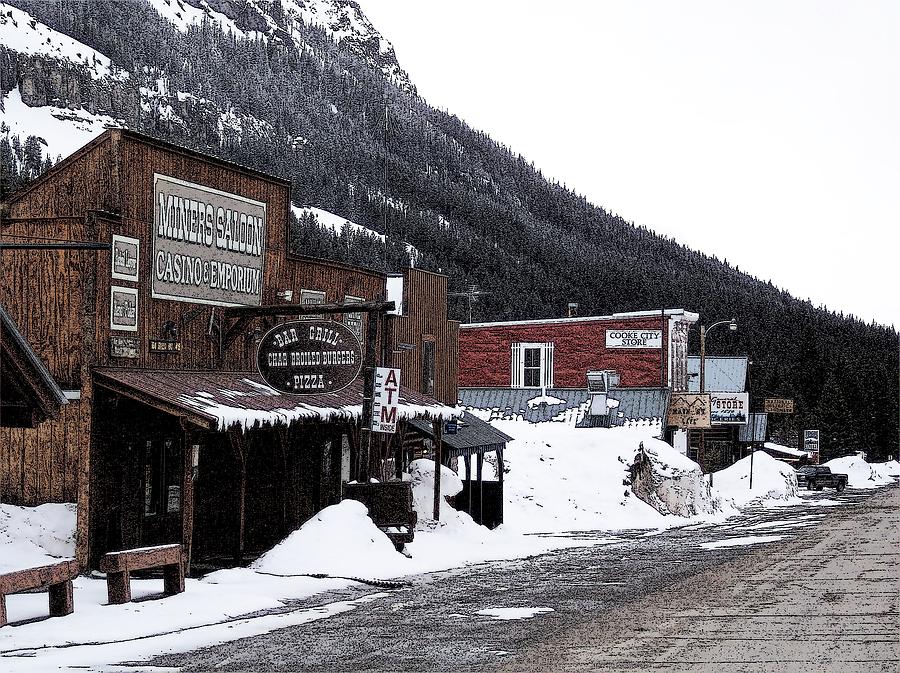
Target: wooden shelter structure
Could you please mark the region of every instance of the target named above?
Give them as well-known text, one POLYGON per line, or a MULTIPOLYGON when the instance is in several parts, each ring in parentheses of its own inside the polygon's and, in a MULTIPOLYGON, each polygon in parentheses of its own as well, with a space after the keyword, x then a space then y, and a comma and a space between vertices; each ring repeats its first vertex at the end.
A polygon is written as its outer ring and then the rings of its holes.
POLYGON ((403 373, 398 418, 448 419, 456 415, 458 323, 447 320, 447 277, 419 269, 390 273, 315 259, 290 249, 291 193, 289 181, 122 129, 112 128, 0 204, 0 244, 30 244, 31 249, 0 249, 4 271, 0 299, 57 386, 67 392, 70 404, 37 428, 0 428, 0 500, 23 505, 78 501, 76 556, 83 568, 94 567, 104 553, 121 548, 180 542, 187 561, 235 562, 267 547, 324 506, 339 501, 343 481, 367 478, 397 442, 368 433, 361 380, 340 391, 299 397, 274 391, 256 375, 256 348, 262 334, 286 320, 318 319, 311 306, 343 323, 359 338, 367 376, 374 365, 399 367, 403 373), (92 244, 95 250, 78 249, 76 242, 92 244), (68 248, 35 249, 60 242, 68 248))
POLYGON ((422 438, 434 443, 439 434, 441 462, 448 467, 452 461, 462 459, 466 469, 462 491, 455 496, 455 508, 468 512, 477 523, 493 528, 503 522, 503 484, 504 464, 503 457, 506 444, 513 438, 467 411, 459 419, 446 424, 443 432, 437 433, 432 423, 416 419, 409 421, 410 427, 422 438), (497 480, 483 481, 483 466, 485 453, 494 453, 496 457, 497 480), (476 469, 473 477, 473 461, 476 469))

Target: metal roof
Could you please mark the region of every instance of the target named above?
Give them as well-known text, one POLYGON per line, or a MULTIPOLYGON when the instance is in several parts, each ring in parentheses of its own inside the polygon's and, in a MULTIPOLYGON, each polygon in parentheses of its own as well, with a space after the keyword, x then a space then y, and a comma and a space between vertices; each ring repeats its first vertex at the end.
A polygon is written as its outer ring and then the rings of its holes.
MULTIPOLYGON (((459 420, 456 434, 442 433, 442 444, 451 449, 454 454, 465 454, 472 453, 474 449, 493 449, 514 439, 468 412, 464 412, 459 420)), ((419 419, 409 420, 409 425, 425 436, 433 438, 433 429, 430 422, 419 419)))
POLYGON ((577 410, 588 402, 589 395, 587 390, 571 389, 546 389, 545 402, 536 401, 543 397, 540 389, 485 388, 460 388, 458 395, 461 406, 492 411, 499 418, 512 418, 519 417, 531 422, 541 422, 553 420, 569 410, 577 410))
MULTIPOLYGON (((586 389, 548 389, 545 396, 537 389, 483 388, 460 388, 459 393, 460 404, 466 407, 493 411, 498 418, 511 418, 520 417, 533 423, 564 419, 567 413, 576 424, 582 421, 587 410, 590 394, 586 389)), ((618 400, 619 406, 610 409, 610 424, 623 425, 630 421, 666 418, 670 391, 666 388, 611 388, 607 398, 618 400)))
POLYGON ((764 413, 749 413, 747 425, 738 425, 738 442, 765 442, 766 438, 767 422, 768 415, 764 413))
POLYGON ((614 426, 623 425, 629 421, 642 420, 664 420, 667 415, 670 393, 669 388, 659 388, 642 387, 638 388, 612 388, 607 395, 608 399, 617 400, 620 405, 609 409, 610 419, 610 424, 614 426))
MULTIPOLYGON (((180 371, 96 369, 97 383, 126 396, 151 404, 177 416, 184 416, 211 429, 226 429, 236 424, 246 429, 258 424, 288 424, 295 421, 334 422, 358 420, 362 416, 363 384, 360 377, 338 392, 299 396, 281 393, 267 385, 257 372, 180 371)), ((460 415, 458 409, 444 405, 431 397, 401 386, 399 397, 398 417, 405 420, 419 417, 449 419, 460 415)))
MULTIPOLYGON (((706 356, 705 361, 705 392, 744 392, 746 384, 748 367, 748 356, 706 356)), ((700 388, 699 374, 700 364, 700 356, 688 356, 687 360, 688 370, 688 392, 699 392, 700 388)))

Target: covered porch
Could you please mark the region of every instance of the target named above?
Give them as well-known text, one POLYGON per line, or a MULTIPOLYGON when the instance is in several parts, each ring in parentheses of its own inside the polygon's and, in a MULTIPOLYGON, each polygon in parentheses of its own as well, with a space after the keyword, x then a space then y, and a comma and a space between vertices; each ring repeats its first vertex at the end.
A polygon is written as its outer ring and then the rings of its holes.
MULTIPOLYGON (((340 501, 346 481, 367 481, 378 451, 362 421, 363 387, 359 379, 340 391, 299 397, 280 393, 266 385, 256 372, 202 372, 99 369, 95 373, 95 419, 92 442, 90 553, 93 566, 106 551, 175 542, 183 544, 186 565, 199 569, 243 564, 279 541, 321 509, 340 501)), ((417 418, 450 418, 455 411, 426 396, 401 387, 399 417, 405 420, 417 418)))

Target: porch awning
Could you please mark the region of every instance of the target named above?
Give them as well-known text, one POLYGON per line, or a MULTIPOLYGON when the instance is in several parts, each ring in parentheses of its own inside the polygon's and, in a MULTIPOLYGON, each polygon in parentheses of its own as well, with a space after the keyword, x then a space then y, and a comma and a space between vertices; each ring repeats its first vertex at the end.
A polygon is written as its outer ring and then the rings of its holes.
POLYGON ((57 417, 63 405, 68 404, 65 395, 5 309, 0 305, 0 391, 0 427, 34 427, 38 422, 57 417))
MULTIPOLYGON (((284 394, 268 386, 257 372, 128 370, 103 368, 95 370, 97 384, 119 393, 212 429, 224 430, 236 425, 248 430, 258 424, 288 424, 295 421, 326 422, 356 421, 362 416, 363 386, 361 377, 338 392, 299 396, 284 394)), ((451 419, 461 414, 459 410, 441 403, 431 397, 401 386, 399 400, 398 417, 402 419, 425 418, 451 419)))
MULTIPOLYGON (((442 444, 448 451, 451 457, 482 453, 504 448, 505 444, 513 438, 468 412, 464 412, 457 424, 457 432, 454 434, 442 433, 442 444)), ((433 439, 433 429, 430 422, 419 420, 411 420, 409 425, 422 435, 433 439)))

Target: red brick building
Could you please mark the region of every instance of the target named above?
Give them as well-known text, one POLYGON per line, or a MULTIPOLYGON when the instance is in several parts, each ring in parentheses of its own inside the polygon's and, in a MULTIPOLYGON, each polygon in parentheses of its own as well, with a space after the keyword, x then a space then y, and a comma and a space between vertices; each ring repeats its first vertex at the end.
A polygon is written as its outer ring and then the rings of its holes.
POLYGON ((587 371, 612 370, 618 378, 618 387, 666 387, 676 390, 687 390, 688 329, 698 318, 697 314, 680 309, 667 309, 663 311, 645 311, 590 317, 465 324, 460 326, 459 345, 459 387, 464 388, 506 388, 587 389, 587 371))

